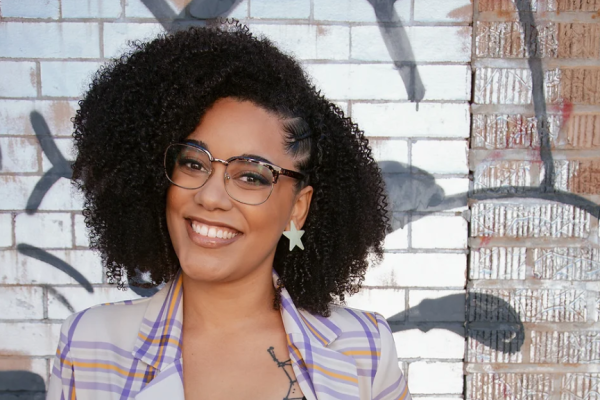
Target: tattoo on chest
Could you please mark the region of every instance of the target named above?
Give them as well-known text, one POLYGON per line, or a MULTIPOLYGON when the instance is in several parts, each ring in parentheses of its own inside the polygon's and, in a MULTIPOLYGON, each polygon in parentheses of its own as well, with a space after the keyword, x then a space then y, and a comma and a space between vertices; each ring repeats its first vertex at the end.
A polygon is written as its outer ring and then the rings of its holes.
POLYGON ((274 347, 269 347, 268 351, 272 358, 275 363, 276 361, 278 368, 282 369, 287 377, 289 381, 289 387, 286 395, 282 400, 301 400, 305 398, 297 393, 297 379, 293 379, 292 376, 293 373, 291 359, 289 359, 286 361, 279 361, 275 354, 274 347))

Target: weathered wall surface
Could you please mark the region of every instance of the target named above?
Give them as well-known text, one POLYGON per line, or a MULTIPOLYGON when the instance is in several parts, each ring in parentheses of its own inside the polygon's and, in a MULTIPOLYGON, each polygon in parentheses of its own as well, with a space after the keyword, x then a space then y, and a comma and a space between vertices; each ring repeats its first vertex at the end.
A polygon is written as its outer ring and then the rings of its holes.
POLYGON ((600 198, 600 0, 399 0, 2 0, 0 7, 0 396, 42 397, 62 320, 71 313, 98 303, 148 295, 139 289, 124 292, 106 284, 97 255, 89 251, 79 196, 70 189, 71 118, 91 73, 103 62, 123 51, 127 40, 149 38, 160 32, 203 23, 216 15, 236 17, 299 58, 317 85, 367 132, 384 173, 393 210, 393 232, 387 236, 385 261, 369 272, 363 291, 348 301, 349 305, 381 312, 393 328, 400 362, 415 398, 491 400, 497 398, 596 398, 599 379, 600 307, 598 217, 600 198))
POLYGON ((469 331, 466 358, 466 398, 473 400, 488 400, 507 397, 522 399, 598 399, 600 353, 599 296, 600 260, 598 250, 598 205, 600 198, 600 67, 600 2, 567 0, 509 1, 479 0, 475 10, 473 60, 474 75, 470 161, 474 190, 471 202, 469 292, 467 327, 469 331), (495 343, 494 347, 481 345, 480 337, 495 343), (485 302, 484 296, 497 296, 499 302, 485 302), (508 304, 512 312, 507 314, 499 304, 508 304))

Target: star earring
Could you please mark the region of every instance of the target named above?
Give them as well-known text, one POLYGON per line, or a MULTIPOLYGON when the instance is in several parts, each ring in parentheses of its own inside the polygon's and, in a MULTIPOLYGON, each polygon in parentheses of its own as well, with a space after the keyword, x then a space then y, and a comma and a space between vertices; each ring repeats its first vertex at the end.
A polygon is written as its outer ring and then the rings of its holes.
POLYGON ((289 250, 292 251, 296 245, 297 246, 304 251, 304 246, 301 240, 301 238, 305 231, 303 230, 297 230, 296 225, 295 227, 294 221, 290 221, 290 230, 283 232, 283 235, 289 239, 290 243, 289 250))

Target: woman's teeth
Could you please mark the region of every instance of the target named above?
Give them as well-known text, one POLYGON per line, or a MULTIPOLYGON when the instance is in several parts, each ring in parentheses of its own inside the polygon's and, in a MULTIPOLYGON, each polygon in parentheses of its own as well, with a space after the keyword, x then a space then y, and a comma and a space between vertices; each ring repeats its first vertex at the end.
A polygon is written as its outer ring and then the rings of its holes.
POLYGON ((234 232, 224 228, 205 225, 197 222, 192 222, 192 228, 194 232, 200 235, 205 236, 211 238, 230 239, 238 235, 240 232, 234 232))

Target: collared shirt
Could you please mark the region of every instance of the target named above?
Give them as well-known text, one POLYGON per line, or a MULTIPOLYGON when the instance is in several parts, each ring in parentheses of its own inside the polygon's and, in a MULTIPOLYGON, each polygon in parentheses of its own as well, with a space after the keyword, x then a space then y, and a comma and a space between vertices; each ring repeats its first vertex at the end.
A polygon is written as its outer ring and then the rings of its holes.
MULTIPOLYGON (((146 400, 167 398, 171 400, 184 399, 182 362, 183 292, 182 277, 180 273, 153 297, 97 306, 73 315, 64 322, 52 371, 47 399, 127 399, 146 400)), ((288 292, 283 288, 281 292, 281 313, 293 369, 299 385, 307 400, 344 399, 411 400, 407 385, 398 365, 395 347, 390 328, 382 315, 339 306, 331 306, 331 317, 322 317, 296 308, 288 292)), ((274 271, 273 278, 275 285, 278 277, 274 271)))

